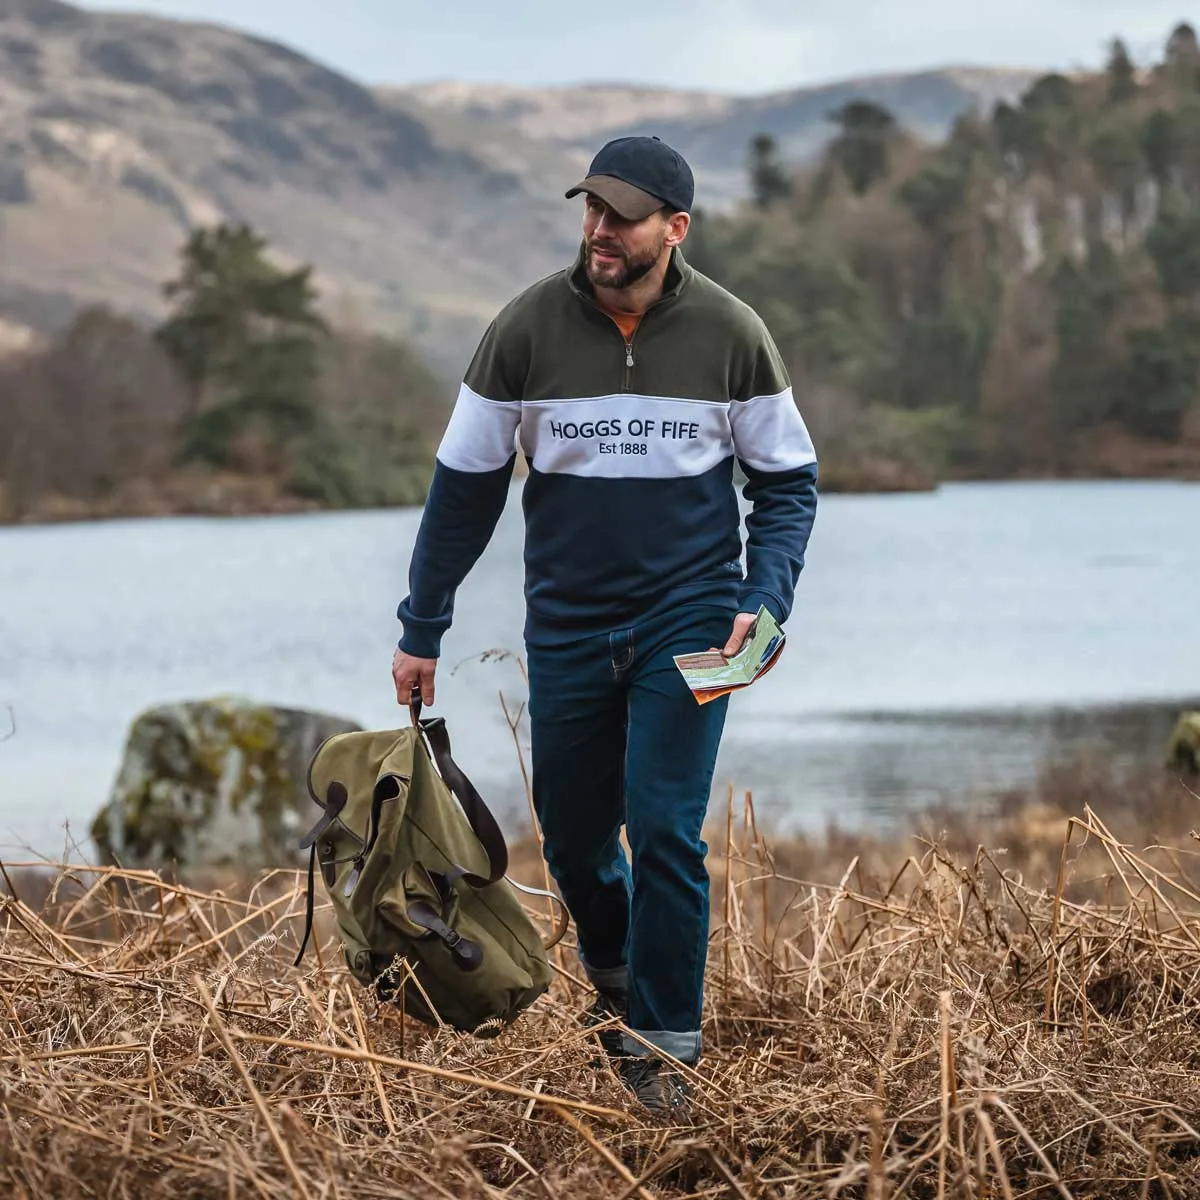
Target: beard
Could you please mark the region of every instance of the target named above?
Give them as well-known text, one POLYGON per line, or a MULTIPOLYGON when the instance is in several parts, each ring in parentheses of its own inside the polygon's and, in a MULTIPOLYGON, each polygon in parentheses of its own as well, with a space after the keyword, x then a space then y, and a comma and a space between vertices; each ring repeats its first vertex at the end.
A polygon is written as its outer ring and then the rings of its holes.
POLYGON ((646 276, 658 262, 665 245, 665 230, 656 245, 640 253, 627 253, 615 244, 602 241, 584 239, 582 249, 587 277, 592 286, 618 291, 628 288, 646 276), (593 263, 592 249, 602 249, 620 256, 617 261, 597 265, 593 263))

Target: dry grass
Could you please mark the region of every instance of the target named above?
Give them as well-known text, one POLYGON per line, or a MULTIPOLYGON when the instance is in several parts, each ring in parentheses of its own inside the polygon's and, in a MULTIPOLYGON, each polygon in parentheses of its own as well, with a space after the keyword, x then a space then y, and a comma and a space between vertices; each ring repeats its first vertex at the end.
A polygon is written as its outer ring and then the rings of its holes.
MULTIPOLYGON (((303 907, 298 873, 276 871, 240 888, 191 888, 150 873, 64 866, 48 881, 9 867, 0 920, 0 1193, 24 1197, 381 1197, 576 1200, 671 1198, 930 1197, 1200 1197, 1200 888, 1188 878, 1194 858, 1185 822, 1174 847, 1131 848, 1085 805, 1071 818, 1046 808, 1009 815, 999 832, 1027 838, 1020 855, 964 845, 962 831, 942 841, 781 843, 774 852, 756 830, 752 805, 738 799, 713 832, 713 913, 705 1039, 694 1125, 673 1129, 642 1119, 610 1071, 591 1066, 595 1048, 576 1020, 588 998, 566 953, 554 988, 509 1031, 489 1042, 429 1031, 379 1006, 342 971, 332 941, 291 968, 303 907), (807 880, 791 863, 817 866, 807 880)), ((537 856, 526 848, 522 875, 538 883, 537 856)))

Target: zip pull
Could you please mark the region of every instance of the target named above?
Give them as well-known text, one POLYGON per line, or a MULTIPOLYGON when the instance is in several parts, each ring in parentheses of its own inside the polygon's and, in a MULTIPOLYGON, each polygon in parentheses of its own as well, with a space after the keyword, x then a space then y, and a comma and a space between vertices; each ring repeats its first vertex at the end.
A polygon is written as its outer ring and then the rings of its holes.
POLYGON ((632 368, 634 364, 632 344, 627 342, 625 347, 626 353, 626 357, 625 364, 627 368, 632 368))

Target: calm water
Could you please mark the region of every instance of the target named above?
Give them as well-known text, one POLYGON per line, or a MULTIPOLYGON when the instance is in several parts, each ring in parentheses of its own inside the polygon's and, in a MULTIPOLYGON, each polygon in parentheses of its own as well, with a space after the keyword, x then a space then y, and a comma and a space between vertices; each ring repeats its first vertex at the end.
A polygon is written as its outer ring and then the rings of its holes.
MULTIPOLYGON (((716 785, 753 789, 759 809, 778 825, 862 822, 938 800, 971 802, 1032 779, 1042 759, 1098 742, 1135 759, 1155 760, 1179 705, 1200 700, 1200 644, 1195 617, 1200 577, 1200 485, 1107 483, 955 485, 929 495, 824 497, 784 656, 773 673, 733 702, 716 785)), ((269 702, 325 709, 379 728, 399 723, 388 669, 397 628, 393 616, 419 514, 413 509, 253 520, 175 519, 0 530, 0 700, 16 713, 17 734, 0 745, 0 849, 22 844, 57 856, 70 835, 86 847, 86 827, 112 781, 129 723, 142 708, 167 700, 236 692, 269 702)), ((450 720, 459 759, 515 827, 525 810, 512 740, 499 708, 498 691, 520 703, 522 682, 515 663, 476 661, 491 647, 519 650, 522 614, 519 498, 514 492, 493 543, 460 593, 456 626, 446 640, 438 708, 450 720)))

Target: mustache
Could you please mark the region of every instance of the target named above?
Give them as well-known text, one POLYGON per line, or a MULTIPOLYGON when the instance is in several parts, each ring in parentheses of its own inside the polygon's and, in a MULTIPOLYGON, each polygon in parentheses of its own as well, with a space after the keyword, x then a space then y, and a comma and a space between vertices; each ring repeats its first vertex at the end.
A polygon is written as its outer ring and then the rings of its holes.
POLYGON ((597 250, 606 251, 624 257, 624 252, 620 245, 608 242, 592 239, 587 244, 588 251, 597 250))

